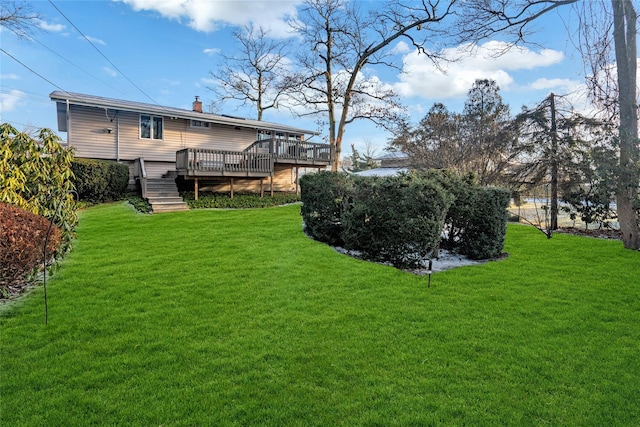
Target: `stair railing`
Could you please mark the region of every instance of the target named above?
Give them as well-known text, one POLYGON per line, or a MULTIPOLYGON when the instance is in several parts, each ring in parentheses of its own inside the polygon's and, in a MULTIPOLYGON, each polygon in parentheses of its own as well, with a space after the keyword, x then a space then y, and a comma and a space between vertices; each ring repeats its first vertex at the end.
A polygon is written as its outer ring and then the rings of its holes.
POLYGON ((134 166, 134 179, 140 184, 141 194, 142 198, 146 198, 147 190, 147 176, 143 157, 138 157, 140 158, 135 159, 134 166))

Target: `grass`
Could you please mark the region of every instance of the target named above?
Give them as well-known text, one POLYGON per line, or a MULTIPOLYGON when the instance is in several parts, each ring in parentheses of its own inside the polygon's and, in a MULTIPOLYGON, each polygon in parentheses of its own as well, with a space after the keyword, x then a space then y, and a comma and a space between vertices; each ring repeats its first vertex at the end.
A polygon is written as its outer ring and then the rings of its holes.
POLYGON ((123 203, 97 206, 82 213, 75 248, 48 285, 49 325, 45 326, 41 287, 0 313, 0 425, 9 426, 161 425, 165 426, 224 425, 363 426, 389 425, 640 425, 640 253, 623 250, 621 243, 558 234, 550 240, 534 228, 510 224, 507 239, 509 259, 435 274, 428 290, 426 278, 344 256, 303 236, 298 205, 262 210, 204 210, 158 215, 139 215, 123 203))

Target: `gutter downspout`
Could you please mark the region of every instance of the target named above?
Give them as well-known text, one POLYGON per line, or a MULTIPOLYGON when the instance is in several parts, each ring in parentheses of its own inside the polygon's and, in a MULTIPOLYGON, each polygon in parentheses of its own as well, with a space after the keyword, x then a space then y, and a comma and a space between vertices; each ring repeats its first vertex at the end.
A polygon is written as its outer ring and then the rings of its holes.
POLYGON ((67 147, 71 146, 70 145, 70 108, 69 99, 66 99, 66 116, 67 136, 67 147))
POLYGON ((119 148, 120 144, 119 131, 119 112, 120 111, 116 110, 116 161, 120 163, 120 157, 119 148))

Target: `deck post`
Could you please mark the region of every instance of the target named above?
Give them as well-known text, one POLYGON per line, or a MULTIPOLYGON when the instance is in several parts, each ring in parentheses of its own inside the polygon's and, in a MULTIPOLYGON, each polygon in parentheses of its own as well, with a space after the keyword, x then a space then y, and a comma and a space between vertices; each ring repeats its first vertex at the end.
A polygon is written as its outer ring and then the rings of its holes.
POLYGON ((271 174, 270 177, 270 189, 271 197, 275 196, 274 195, 273 180, 273 174, 271 174))
POLYGON ((234 196, 234 192, 233 183, 234 179, 232 178, 230 178, 230 197, 232 200, 234 196))
POLYGON ((198 200, 198 180, 197 176, 194 180, 194 196, 195 200, 198 200))
POLYGON ((264 191, 263 178, 260 178, 260 197, 263 198, 264 196, 264 191))
POLYGON ((296 165, 295 169, 296 169, 295 179, 296 183, 296 194, 299 194, 299 166, 296 165))

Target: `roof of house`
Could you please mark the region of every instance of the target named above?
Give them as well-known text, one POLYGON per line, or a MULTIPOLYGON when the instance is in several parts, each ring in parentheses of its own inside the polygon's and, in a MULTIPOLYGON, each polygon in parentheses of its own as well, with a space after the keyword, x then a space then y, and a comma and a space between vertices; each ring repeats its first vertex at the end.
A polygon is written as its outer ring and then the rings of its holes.
POLYGON ((195 120, 220 124, 266 130, 287 132, 305 134, 318 135, 318 132, 298 128, 286 125, 275 123, 207 113, 159 105, 116 99, 84 94, 62 91, 55 91, 50 94, 51 101, 62 102, 77 105, 100 108, 105 108, 117 110, 159 115, 184 119, 195 120))
POLYGON ((405 153, 396 151, 389 151, 373 159, 378 161, 387 160, 407 160, 409 156, 405 153))
POLYGON ((389 167, 383 167, 379 168, 371 169, 358 172, 354 172, 353 175, 366 176, 376 176, 380 177, 395 176, 399 174, 404 172, 408 172, 409 168, 389 167))

